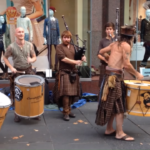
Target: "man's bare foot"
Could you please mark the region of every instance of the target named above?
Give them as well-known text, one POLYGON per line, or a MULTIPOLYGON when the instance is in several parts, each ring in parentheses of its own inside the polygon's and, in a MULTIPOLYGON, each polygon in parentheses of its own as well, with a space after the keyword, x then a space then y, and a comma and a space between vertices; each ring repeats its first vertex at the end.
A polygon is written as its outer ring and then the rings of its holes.
POLYGON ((115 138, 118 140, 130 141, 134 141, 134 138, 126 134, 122 135, 124 136, 117 136, 117 134, 115 138))

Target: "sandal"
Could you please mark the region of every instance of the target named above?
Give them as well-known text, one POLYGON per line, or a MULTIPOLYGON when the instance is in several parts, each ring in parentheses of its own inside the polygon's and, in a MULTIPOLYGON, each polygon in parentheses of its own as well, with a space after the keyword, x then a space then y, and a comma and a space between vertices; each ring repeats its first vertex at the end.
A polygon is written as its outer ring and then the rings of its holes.
POLYGON ((128 135, 126 135, 121 138, 116 138, 115 136, 115 139, 120 140, 127 141, 134 141, 134 139, 132 140, 130 139, 128 140, 128 138, 134 138, 130 136, 128 135))
POLYGON ((111 132, 113 133, 107 134, 103 134, 106 136, 115 136, 116 135, 116 131, 111 132))

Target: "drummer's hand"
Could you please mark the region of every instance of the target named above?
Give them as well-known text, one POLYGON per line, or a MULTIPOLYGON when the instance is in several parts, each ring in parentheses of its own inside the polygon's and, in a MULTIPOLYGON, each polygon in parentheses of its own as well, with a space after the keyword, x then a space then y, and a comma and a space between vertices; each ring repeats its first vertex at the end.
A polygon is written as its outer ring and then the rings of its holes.
POLYGON ((12 73, 17 73, 17 70, 13 67, 11 68, 10 69, 12 73))
POLYGON ((144 77, 142 74, 138 73, 137 78, 138 80, 142 80, 144 77))
POLYGON ((84 55, 81 60, 85 62, 86 62, 86 56, 84 55))

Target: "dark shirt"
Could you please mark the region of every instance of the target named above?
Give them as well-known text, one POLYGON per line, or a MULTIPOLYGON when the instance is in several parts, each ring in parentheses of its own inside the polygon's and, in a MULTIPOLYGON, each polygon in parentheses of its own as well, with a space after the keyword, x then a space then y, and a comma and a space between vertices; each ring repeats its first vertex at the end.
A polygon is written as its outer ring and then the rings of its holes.
MULTIPOLYGON (((97 54, 98 55, 100 50, 108 46, 112 43, 114 42, 116 37, 115 36, 112 40, 106 39, 106 37, 102 39, 99 43, 99 48, 97 54)), ((101 60, 100 61, 101 63, 106 65, 105 61, 101 60)))
POLYGON ((4 32, 5 34, 6 28, 6 24, 3 24, 1 29, 0 27, 0 51, 4 51, 3 37, 4 32))
POLYGON ((59 60, 59 70, 63 70, 66 69, 70 70, 70 71, 75 69, 75 65, 73 64, 66 63, 62 61, 60 61, 66 57, 70 59, 73 59, 74 60, 75 51, 73 45, 69 45, 71 46, 69 48, 63 44, 59 44, 61 45, 57 45, 56 49, 56 53, 59 60))
POLYGON ((141 32, 140 37, 141 35, 141 41, 144 42, 149 42, 150 40, 150 22, 148 20, 144 19, 143 19, 141 23, 141 32))

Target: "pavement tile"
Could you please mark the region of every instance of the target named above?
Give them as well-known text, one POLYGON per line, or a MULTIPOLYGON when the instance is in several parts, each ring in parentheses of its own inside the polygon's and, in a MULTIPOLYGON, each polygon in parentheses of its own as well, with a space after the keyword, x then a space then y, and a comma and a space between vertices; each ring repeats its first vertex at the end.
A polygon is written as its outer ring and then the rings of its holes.
MULTIPOLYGON (((146 150, 150 149, 150 138, 149 117, 142 117, 132 116, 128 115, 127 119, 124 120, 123 128, 126 133, 131 136, 135 137, 135 142, 129 142, 117 140, 113 137, 104 136, 104 133, 106 126, 97 126, 95 123, 96 112, 98 103, 94 102, 92 103, 87 103, 83 106, 78 109, 71 110, 76 114, 76 118, 71 118, 69 122, 62 120, 62 113, 58 111, 45 111, 41 118, 41 121, 23 119, 20 123, 15 123, 13 119, 14 119, 14 111, 8 111, 6 118, 2 127, 0 131, 0 150, 85 150, 142 150, 146 150)), ((114 123, 114 129, 115 127, 115 121, 114 123)))
POLYGON ((43 118, 43 114, 41 117, 41 121, 36 120, 32 119, 28 120, 30 119, 26 119, 22 118, 21 120, 22 121, 18 123, 14 122, 14 112, 10 111, 11 112, 7 113, 6 118, 5 118, 3 126, 9 126, 11 124, 13 126, 19 126, 19 127, 24 125, 27 126, 27 125, 32 126, 36 126, 34 125, 39 126, 45 126, 45 122, 43 118))
POLYGON ((0 150, 54 150, 53 144, 49 142, 39 143, 41 142, 37 143, 28 143, 24 142, 26 143, 22 143, 8 144, 1 144, 0 146, 0 150))
POLYGON ((54 144, 54 150, 113 150, 113 148, 107 144, 105 143, 101 144, 103 143, 95 142, 91 142, 91 143, 89 142, 87 143, 81 143, 75 144, 77 143, 63 144, 54 144))
POLYGON ((3 126, 0 131, 0 144, 7 144, 11 143, 12 144, 22 142, 46 142, 51 141, 50 135, 46 127, 47 126, 28 126, 30 125, 26 126, 18 126, 9 124, 11 125, 9 126, 3 126))
POLYGON ((89 124, 80 123, 76 124, 72 124, 71 122, 68 122, 68 124, 61 123, 53 125, 48 125, 48 129, 51 135, 51 136, 53 143, 58 144, 78 143, 82 143, 87 142, 85 143, 92 142, 104 142, 104 140, 100 138, 100 137, 93 127, 89 124), (58 130, 55 130, 56 129, 58 130))
POLYGON ((128 117, 126 117, 134 123, 138 125, 149 125, 150 121, 150 117, 142 117, 138 116, 128 115, 128 117))
MULTIPOLYGON (((46 111, 44 114, 44 118, 47 125, 55 124, 60 123, 68 124, 68 122, 64 121, 63 118, 63 114, 59 111, 46 111)), ((81 120, 88 121, 86 119, 81 113, 78 109, 75 109, 71 111, 76 115, 76 118, 70 118, 70 121, 69 122, 73 123, 77 121, 77 120, 81 120)))

